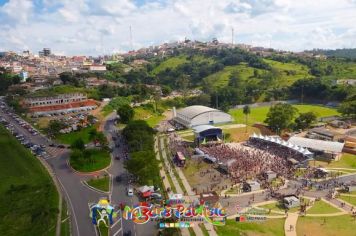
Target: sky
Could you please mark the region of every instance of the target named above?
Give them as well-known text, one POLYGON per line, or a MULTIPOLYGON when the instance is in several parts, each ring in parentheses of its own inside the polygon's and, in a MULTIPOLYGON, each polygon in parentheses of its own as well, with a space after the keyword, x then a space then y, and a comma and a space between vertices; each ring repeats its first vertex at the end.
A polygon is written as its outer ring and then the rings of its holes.
POLYGON ((215 38, 222 42, 231 42, 232 38, 231 29, 234 28, 234 42, 293 51, 299 51, 316 48, 332 49, 341 48, 356 48, 356 0, 31 0, 0 0, 0 51, 12 50, 18 52, 25 50, 36 52, 45 47, 51 48, 54 53, 61 55, 91 55, 110 54, 159 44, 186 39, 205 41, 210 41, 215 38), (132 30, 132 45, 130 41, 130 25, 132 30))

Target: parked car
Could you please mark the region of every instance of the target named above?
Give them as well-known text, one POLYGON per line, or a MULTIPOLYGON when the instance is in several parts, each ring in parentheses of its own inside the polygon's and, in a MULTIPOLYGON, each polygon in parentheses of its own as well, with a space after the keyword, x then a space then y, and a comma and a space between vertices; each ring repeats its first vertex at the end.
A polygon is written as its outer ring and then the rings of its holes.
POLYGON ((127 189, 127 195, 131 197, 132 196, 134 195, 134 192, 132 187, 130 185, 127 189))

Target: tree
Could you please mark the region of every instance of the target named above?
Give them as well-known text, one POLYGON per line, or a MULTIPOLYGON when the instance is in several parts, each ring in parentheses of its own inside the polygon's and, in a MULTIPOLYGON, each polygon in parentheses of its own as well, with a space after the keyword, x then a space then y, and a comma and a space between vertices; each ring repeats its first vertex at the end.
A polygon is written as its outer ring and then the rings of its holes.
POLYGON ((81 138, 76 139, 71 145, 72 150, 73 149, 77 149, 83 151, 85 149, 85 145, 83 139, 81 138))
POLYGON ((117 114, 120 116, 120 120, 124 123, 126 124, 130 122, 133 119, 134 115, 134 111, 132 107, 130 105, 126 104, 124 105, 123 105, 117 110, 117 114))
POLYGON ((349 116, 353 118, 356 118, 356 100, 350 100, 352 101, 347 101, 342 103, 338 109, 339 112, 344 116, 349 116))
POLYGON ((293 105, 287 104, 278 103, 270 108, 269 112, 268 112, 266 120, 264 122, 268 124, 271 129, 275 131, 279 134, 282 130, 288 128, 292 125, 293 121, 293 119, 297 111, 297 109, 292 106, 293 105))
POLYGON ((64 129, 66 126, 66 124, 60 121, 56 120, 51 120, 49 123, 48 128, 47 126, 46 130, 48 134, 48 135, 53 137, 58 134, 60 130, 64 129))
POLYGON ((315 113, 313 112, 309 112, 305 113, 302 113, 295 119, 296 129, 301 129, 303 130, 310 127, 311 124, 316 121, 317 117, 315 113))
POLYGON ((245 123, 246 127, 245 131, 247 134, 247 127, 248 119, 248 115, 249 115, 251 111, 249 106, 247 105, 246 104, 243 108, 243 114, 245 114, 245 123))

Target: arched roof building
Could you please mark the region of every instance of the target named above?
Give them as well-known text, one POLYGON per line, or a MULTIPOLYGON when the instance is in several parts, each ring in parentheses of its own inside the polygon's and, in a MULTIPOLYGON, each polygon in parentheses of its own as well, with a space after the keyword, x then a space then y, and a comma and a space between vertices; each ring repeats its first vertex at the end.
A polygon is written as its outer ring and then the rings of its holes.
POLYGON ((191 106, 178 110, 173 118, 174 121, 188 128, 194 127, 200 125, 208 125, 233 122, 232 121, 232 119, 231 115, 216 109, 204 106, 196 105, 192 106, 191 106))

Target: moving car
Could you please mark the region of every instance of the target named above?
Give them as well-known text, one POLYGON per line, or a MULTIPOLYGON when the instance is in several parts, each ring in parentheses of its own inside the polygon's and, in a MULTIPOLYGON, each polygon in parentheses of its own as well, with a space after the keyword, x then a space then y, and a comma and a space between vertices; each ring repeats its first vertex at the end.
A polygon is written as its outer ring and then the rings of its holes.
POLYGON ((132 196, 134 195, 133 189, 130 185, 127 189, 127 195, 131 197, 132 196))

